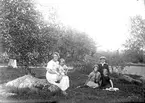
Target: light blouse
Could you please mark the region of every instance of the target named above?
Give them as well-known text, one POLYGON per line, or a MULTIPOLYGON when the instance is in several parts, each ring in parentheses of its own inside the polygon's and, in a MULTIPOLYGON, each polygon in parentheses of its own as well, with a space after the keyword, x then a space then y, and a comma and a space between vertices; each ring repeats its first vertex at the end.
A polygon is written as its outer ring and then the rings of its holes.
POLYGON ((48 72, 51 71, 57 72, 57 70, 59 67, 59 62, 57 60, 56 62, 53 60, 52 60, 48 62, 47 65, 46 69, 48 72))

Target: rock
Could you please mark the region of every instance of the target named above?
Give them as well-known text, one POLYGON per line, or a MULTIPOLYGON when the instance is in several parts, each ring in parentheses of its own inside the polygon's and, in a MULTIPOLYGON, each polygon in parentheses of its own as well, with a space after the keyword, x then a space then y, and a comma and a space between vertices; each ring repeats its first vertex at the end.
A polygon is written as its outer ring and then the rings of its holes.
POLYGON ((5 84, 5 87, 10 89, 11 92, 15 92, 14 91, 16 92, 25 90, 26 92, 31 90, 32 91, 36 91, 36 92, 40 91, 44 89, 49 91, 52 92, 56 92, 60 90, 57 86, 52 84, 48 83, 46 79, 41 79, 34 77, 30 75, 26 75, 21 77, 20 77, 14 80, 10 81, 9 82, 5 84))
POLYGON ((14 80, 10 81, 4 85, 7 87, 11 87, 20 88, 27 88, 25 87, 31 88, 33 85, 35 81, 35 77, 34 79, 33 77, 29 75, 25 75, 25 76, 20 77, 14 80))
POLYGON ((7 97, 14 95, 16 95, 16 93, 13 93, 9 92, 9 90, 5 88, 5 86, 4 85, 0 85, 0 97, 6 98, 7 97))
POLYGON ((123 75, 122 74, 121 79, 123 79, 129 82, 132 82, 133 79, 129 76, 125 75, 123 75))
POLYGON ((142 84, 143 84, 141 80, 135 79, 127 75, 123 74, 119 74, 119 79, 127 81, 131 83, 142 84))

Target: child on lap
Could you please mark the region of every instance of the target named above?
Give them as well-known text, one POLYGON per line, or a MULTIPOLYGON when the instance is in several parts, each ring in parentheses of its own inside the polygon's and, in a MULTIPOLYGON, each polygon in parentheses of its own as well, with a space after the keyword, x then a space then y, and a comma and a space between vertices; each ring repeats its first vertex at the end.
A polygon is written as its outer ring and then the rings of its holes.
POLYGON ((67 72, 68 68, 65 64, 65 61, 62 57, 60 60, 59 68, 57 70, 58 74, 59 72, 58 78, 56 82, 59 83, 63 76, 67 75, 67 72))

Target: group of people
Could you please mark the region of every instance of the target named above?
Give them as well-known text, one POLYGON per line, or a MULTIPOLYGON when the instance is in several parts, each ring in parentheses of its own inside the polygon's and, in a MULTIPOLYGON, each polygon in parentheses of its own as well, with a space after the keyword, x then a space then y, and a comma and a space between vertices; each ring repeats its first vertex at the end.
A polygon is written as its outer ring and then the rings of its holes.
MULTIPOLYGON (((67 73, 68 69, 72 69, 72 66, 71 68, 66 66, 65 64, 65 60, 63 58, 59 59, 60 57, 59 53, 55 52, 53 54, 53 59, 48 62, 47 65, 46 70, 47 70, 46 74, 46 78, 48 82, 55 85, 59 87, 64 95, 68 94, 66 92, 66 91, 69 87, 70 86, 69 81, 69 76, 68 78, 67 73)), ((88 76, 88 78, 85 84, 85 85, 90 87, 93 88, 99 88, 97 87, 105 88, 112 87, 113 89, 113 83, 109 76, 110 73, 109 70, 108 64, 106 63, 106 59, 103 55, 101 58, 100 56, 100 63, 95 65, 94 64, 94 68, 93 70, 88 76)))
POLYGON ((57 86, 61 89, 63 94, 65 95, 67 94, 66 91, 69 86, 69 77, 67 75, 67 70, 70 68, 65 65, 65 61, 62 57, 60 60, 60 63, 59 61, 59 57, 60 59, 59 53, 55 52, 53 55, 53 59, 48 62, 47 65, 46 70, 47 70, 46 74, 46 78, 48 82, 57 86))
POLYGON ((109 73, 110 75, 109 68, 109 67, 107 63, 106 64, 106 59, 103 55, 101 58, 100 56, 100 60, 99 64, 97 64, 94 66, 94 70, 88 75, 88 79, 85 84, 86 85, 93 88, 98 88, 99 87, 104 89, 107 88, 111 88, 109 87, 113 88, 113 83, 111 79, 110 78, 109 73))

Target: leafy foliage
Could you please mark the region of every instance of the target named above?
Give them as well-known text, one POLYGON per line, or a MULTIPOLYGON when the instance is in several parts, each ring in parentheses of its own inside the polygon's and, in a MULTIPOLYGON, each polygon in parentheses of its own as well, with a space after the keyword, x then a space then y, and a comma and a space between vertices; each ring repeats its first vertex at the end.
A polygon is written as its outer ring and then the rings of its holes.
POLYGON ((19 64, 27 66, 30 65, 37 65, 43 63, 43 64, 47 62, 51 59, 51 55, 54 51, 58 51, 61 55, 61 56, 69 61, 83 61, 86 54, 87 55, 91 55, 96 49, 94 41, 90 38, 85 33, 76 31, 77 30, 63 28, 56 24, 49 23, 44 21, 42 16, 40 12, 36 10, 35 3, 30 0, 4 0, 0 1, 0 32, 1 41, 3 49, 3 52, 6 52, 9 56, 9 58, 14 58, 18 60, 19 64))
POLYGON ((39 31, 40 19, 40 15, 35 9, 33 2, 32 2, 29 0, 2 0, 1 3, 2 6, 0 11, 1 11, 0 21, 1 25, 1 34, 3 38, 2 40, 4 51, 5 51, 9 54, 11 58, 16 58, 16 56, 19 56, 19 59, 26 62, 26 64, 29 63, 29 54, 35 50, 39 42, 39 35, 40 29, 39 31))
POLYGON ((124 46, 126 49, 124 52, 127 61, 134 62, 145 62, 144 58, 145 59, 144 51, 145 53, 145 20, 140 17, 141 16, 135 16, 137 17, 131 18, 131 24, 130 37, 126 42, 124 45, 124 46))

